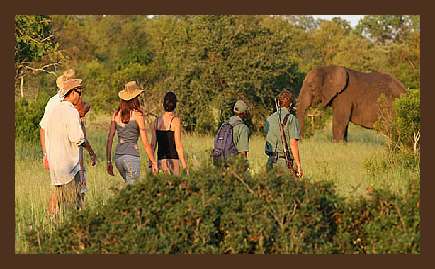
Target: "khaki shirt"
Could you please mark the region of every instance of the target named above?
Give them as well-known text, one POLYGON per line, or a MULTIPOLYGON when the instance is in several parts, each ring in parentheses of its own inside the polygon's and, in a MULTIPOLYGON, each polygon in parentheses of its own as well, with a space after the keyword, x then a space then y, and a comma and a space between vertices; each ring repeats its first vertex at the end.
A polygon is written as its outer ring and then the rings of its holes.
POLYGON ((249 135, 250 135, 248 126, 247 126, 239 116, 233 116, 229 119, 229 123, 234 126, 233 129, 233 141, 239 153, 242 152, 249 152, 249 135))
POLYGON ((75 175, 80 170, 79 161, 79 145, 84 142, 84 135, 81 126, 78 112, 70 101, 63 101, 55 105, 47 115, 45 127, 47 159, 48 159, 50 174, 52 185, 64 185, 73 180, 75 175))
MULTIPOLYGON (((289 112, 287 108, 280 108, 279 110, 268 117, 265 123, 264 127, 264 131, 266 135, 265 154, 269 155, 272 153, 283 153, 284 149, 280 134, 279 118, 281 118, 281 122, 283 122, 285 117, 289 112), (281 114, 280 116, 279 111, 281 114)), ((300 139, 300 128, 299 123, 296 117, 291 113, 288 118, 287 123, 284 127, 284 132, 289 149, 291 154, 290 145, 290 139, 300 139)))

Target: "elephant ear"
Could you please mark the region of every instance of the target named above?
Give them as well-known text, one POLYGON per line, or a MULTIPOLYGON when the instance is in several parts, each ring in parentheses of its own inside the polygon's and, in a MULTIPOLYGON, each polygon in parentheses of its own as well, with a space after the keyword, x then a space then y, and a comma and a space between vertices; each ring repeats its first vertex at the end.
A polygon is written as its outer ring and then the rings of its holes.
POLYGON ((325 106, 338 94, 344 90, 347 86, 348 80, 348 73, 344 67, 335 66, 332 66, 324 68, 322 84, 322 105, 325 106))

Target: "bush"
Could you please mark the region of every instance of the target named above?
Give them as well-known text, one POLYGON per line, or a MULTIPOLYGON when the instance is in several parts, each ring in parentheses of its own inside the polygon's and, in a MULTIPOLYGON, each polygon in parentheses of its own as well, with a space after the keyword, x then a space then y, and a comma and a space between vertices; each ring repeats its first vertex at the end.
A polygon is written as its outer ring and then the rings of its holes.
POLYGON ((399 150, 413 150, 414 153, 418 153, 420 137, 420 90, 416 89, 412 90, 408 90, 407 93, 399 98, 395 99, 392 105, 387 103, 385 96, 381 96, 378 101, 380 106, 380 115, 378 120, 375 124, 375 128, 387 137, 389 149, 394 151, 399 150))
POLYGON ((323 109, 318 107, 313 107, 315 108, 310 108, 308 109, 304 118, 304 137, 307 138, 313 136, 316 131, 324 129, 328 121, 331 119, 332 115, 332 109, 330 108, 323 109), (307 115, 312 115, 311 117, 307 116, 307 115))
POLYGON ((336 195, 334 188, 330 182, 311 183, 307 180, 296 180, 280 174, 263 174, 253 177, 235 167, 222 171, 206 167, 187 178, 151 176, 132 186, 127 186, 100 208, 86 209, 71 216, 52 234, 35 229, 27 233, 32 252, 39 253, 198 253, 224 254, 247 253, 364 253, 409 252, 416 253, 420 252, 419 231, 418 188, 414 181, 413 190, 405 199, 386 193, 375 191, 370 199, 348 203, 336 195))
POLYGON ((46 104, 50 97, 46 92, 42 91, 41 92, 36 99, 37 100, 31 101, 27 100, 26 98, 22 98, 15 102, 15 123, 16 139, 23 141, 30 142, 34 142, 39 140, 39 123, 44 113, 44 109, 46 104))

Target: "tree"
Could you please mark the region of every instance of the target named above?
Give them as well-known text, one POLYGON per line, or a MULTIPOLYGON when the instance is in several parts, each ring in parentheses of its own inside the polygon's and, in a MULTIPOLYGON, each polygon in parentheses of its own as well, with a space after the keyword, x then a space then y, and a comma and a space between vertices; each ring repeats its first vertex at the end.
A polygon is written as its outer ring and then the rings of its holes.
POLYGON ((30 73, 45 72, 53 74, 61 60, 61 56, 58 52, 58 45, 53 36, 51 19, 47 16, 24 16, 20 15, 15 17, 15 31, 16 35, 15 56, 16 80, 20 79, 20 89, 21 97, 24 97, 23 88, 24 77, 30 73))
POLYGON ((399 15, 384 15, 380 16, 378 15, 376 16, 366 16, 360 20, 356 28, 357 31, 368 38, 373 42, 381 44, 402 41, 412 32, 419 32, 419 16, 399 15))

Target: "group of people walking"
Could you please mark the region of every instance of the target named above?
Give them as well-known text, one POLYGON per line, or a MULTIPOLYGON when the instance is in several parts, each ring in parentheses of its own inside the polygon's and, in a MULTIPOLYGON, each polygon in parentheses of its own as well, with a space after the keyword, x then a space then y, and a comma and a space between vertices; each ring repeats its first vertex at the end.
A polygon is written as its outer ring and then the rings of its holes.
MULTIPOLYGON (((85 167, 83 160, 83 148, 89 153, 92 167, 96 164, 97 157, 91 145, 87 139, 84 119, 90 108, 89 104, 82 99, 83 89, 82 80, 75 78, 75 71, 70 69, 64 72, 56 81, 58 92, 47 103, 43 117, 40 123, 40 139, 43 156, 43 165, 50 173, 52 189, 49 205, 49 215, 56 215, 63 208, 70 207, 82 208, 84 199, 84 195, 87 191, 85 167)), ((160 171, 166 174, 181 175, 183 169, 188 176, 189 171, 185 156, 181 137, 182 129, 181 120, 175 113, 177 102, 176 94, 168 91, 163 98, 163 112, 151 125, 151 141, 148 140, 143 111, 138 97, 144 92, 135 81, 129 81, 118 94, 120 101, 119 108, 112 114, 106 147, 107 174, 114 176, 112 157, 112 148, 114 136, 118 134, 118 139, 113 160, 118 172, 127 184, 133 184, 140 176, 140 157, 138 144, 139 136, 149 160, 148 165, 154 175, 160 171), (157 158, 154 154, 157 148, 157 158)), ((282 142, 283 136, 290 143, 291 155, 294 159, 298 175, 303 175, 299 154, 298 143, 300 137, 299 124, 295 116, 289 110, 293 101, 292 93, 284 89, 277 98, 277 111, 267 118, 264 127, 266 138, 265 152, 268 156, 267 169, 280 168, 286 169, 286 147, 282 142)), ((238 99, 233 108, 234 115, 221 126, 215 139, 215 152, 224 153, 223 158, 229 158, 223 150, 216 149, 216 145, 225 142, 228 139, 221 139, 222 129, 230 130, 230 145, 234 154, 243 158, 248 158, 250 129, 245 122, 248 115, 248 107, 244 101, 238 99)))

